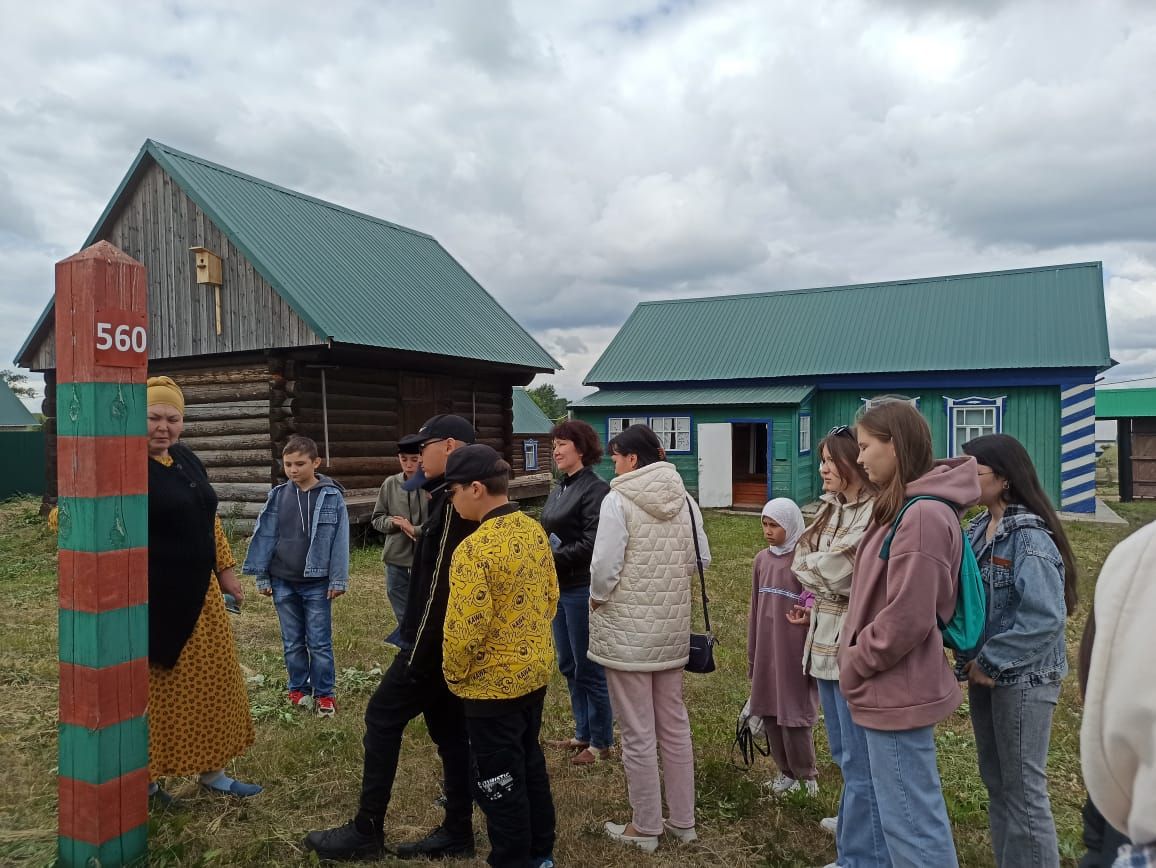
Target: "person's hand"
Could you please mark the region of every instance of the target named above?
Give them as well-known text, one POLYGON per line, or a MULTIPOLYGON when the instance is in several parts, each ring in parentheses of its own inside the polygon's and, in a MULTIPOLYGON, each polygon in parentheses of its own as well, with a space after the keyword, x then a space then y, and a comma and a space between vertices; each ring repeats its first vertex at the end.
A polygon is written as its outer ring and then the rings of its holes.
POLYGON ((413 540, 415 537, 415 532, 413 524, 407 518, 400 516, 391 516, 391 521, 403 532, 413 540))
POLYGON ((603 603, 592 598, 590 600, 590 608, 591 612, 597 611, 598 607, 599 609, 603 603))
POLYGON ((259 593, 264 596, 268 597, 272 596, 273 592, 271 587, 259 589, 259 593))
POLYGON ((793 625, 802 626, 806 626, 810 624, 811 617, 810 610, 800 605, 795 605, 785 616, 787 621, 793 625))
POLYGON ((964 672, 967 676, 969 683, 978 686, 989 688, 995 687, 995 683, 993 679, 985 673, 975 660, 971 660, 964 666, 964 672))
POLYGON ((218 575, 218 583, 222 592, 230 594, 234 597, 238 606, 244 603, 244 593, 240 581, 237 579, 234 568, 229 568, 221 571, 218 575))
POLYGON ((333 600, 345 593, 345 590, 333 589, 329 589, 327 592, 327 600, 333 600))

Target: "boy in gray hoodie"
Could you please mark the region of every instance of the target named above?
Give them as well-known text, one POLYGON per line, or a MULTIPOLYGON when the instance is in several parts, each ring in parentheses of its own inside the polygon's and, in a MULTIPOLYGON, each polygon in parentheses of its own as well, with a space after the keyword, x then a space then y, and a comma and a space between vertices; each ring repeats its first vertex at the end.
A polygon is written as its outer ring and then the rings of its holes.
MULTIPOLYGON (((384 562, 387 594, 397 625, 401 625, 408 599, 412 566, 416 542, 420 536, 428 514, 429 494, 419 487, 415 490, 406 490, 403 485, 413 478, 419 468, 420 456, 408 447, 399 447, 398 457, 402 471, 389 477, 381 485, 371 518, 371 525, 385 536, 382 558, 384 562)), ((395 628, 385 642, 401 646, 399 629, 395 628)))
POLYGON ((289 702, 305 708, 315 702, 318 714, 331 717, 335 712, 335 665, 332 646, 331 602, 347 590, 349 571, 349 522, 340 484, 316 472, 321 463, 314 440, 294 434, 283 449, 283 465, 288 481, 272 488, 256 523, 242 572, 256 576, 258 592, 273 598, 280 624, 288 676, 289 702))

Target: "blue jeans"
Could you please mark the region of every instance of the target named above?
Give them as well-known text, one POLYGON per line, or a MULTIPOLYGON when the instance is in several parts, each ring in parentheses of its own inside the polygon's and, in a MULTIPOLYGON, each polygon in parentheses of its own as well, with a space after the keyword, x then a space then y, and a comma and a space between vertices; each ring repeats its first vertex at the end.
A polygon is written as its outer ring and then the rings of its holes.
POLYGON ((553 628, 553 634, 559 668, 567 683, 575 724, 575 738, 599 749, 612 747, 613 741, 613 718, 604 668, 587 657, 589 641, 589 587, 561 589, 553 628))
POLYGON ((1036 685, 1020 684, 988 688, 969 685, 969 706, 976 741, 980 774, 989 793, 989 814, 995 863, 1000 868, 1058 868, 1060 862, 1056 829, 1048 795, 1046 767, 1053 713, 1060 694, 1060 681, 1036 685))
POLYGON ((395 617, 396 625, 394 629, 385 641, 398 647, 402 647, 400 636, 400 628, 408 602, 408 598, 411 581, 411 569, 387 563, 385 567, 386 573, 386 589, 391 608, 395 617))
POLYGON ((898 868, 957 868, 958 861, 939 777, 933 727, 929 726, 910 730, 886 731, 863 728, 882 829, 892 864, 898 868))
POLYGON ((314 581, 291 582, 273 578, 271 582, 274 602, 281 628, 284 656, 289 678, 288 690, 300 691, 318 698, 334 696, 335 666, 332 645, 331 602, 327 597, 329 583, 327 578, 314 581))
POLYGON ((891 864, 884 837, 872 779, 864 729, 853 721, 837 680, 816 679, 832 756, 841 771, 844 784, 838 809, 837 850, 837 864, 842 868, 885 868, 891 864))

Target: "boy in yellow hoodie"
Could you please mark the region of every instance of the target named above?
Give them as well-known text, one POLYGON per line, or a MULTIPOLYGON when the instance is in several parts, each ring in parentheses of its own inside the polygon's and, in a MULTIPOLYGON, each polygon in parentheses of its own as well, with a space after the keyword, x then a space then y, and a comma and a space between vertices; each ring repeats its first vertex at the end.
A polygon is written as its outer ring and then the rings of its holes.
POLYGON ((554 660, 551 626, 557 605, 558 588, 552 551, 543 528, 508 500, 509 466, 491 446, 475 444, 456 449, 448 458, 445 477, 454 508, 463 518, 481 525, 455 549, 451 562, 449 597, 443 635, 443 672, 450 690, 464 701, 475 779, 475 797, 486 816, 491 848, 489 865, 541 868, 553 865, 555 814, 546 766, 539 739, 544 699, 554 660))

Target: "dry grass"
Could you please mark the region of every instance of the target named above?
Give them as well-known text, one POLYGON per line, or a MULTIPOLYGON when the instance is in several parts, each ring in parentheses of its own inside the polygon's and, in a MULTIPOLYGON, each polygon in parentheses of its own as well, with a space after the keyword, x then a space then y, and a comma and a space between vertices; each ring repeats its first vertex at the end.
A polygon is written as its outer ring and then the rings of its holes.
MULTIPOLYGON (((152 865, 312 865, 299 846, 304 831, 344 822, 356 808, 361 763, 362 711, 391 653, 381 641, 392 627, 377 550, 355 551, 353 590, 335 606, 339 715, 328 721, 291 711, 283 701, 285 680, 275 616, 269 601, 252 593, 243 613, 233 620, 257 726, 257 743, 234 767, 240 777, 265 784, 266 793, 246 804, 198 795, 187 782, 170 781, 171 790, 188 797, 188 810, 152 819, 152 865)), ((735 716, 746 696, 744 643, 750 564, 762 541, 754 517, 709 515, 707 524, 716 558, 710 577, 716 629, 721 638, 718 673, 686 677, 697 762, 699 844, 681 848, 665 843, 653 858, 624 850, 601 837, 602 822, 628 818, 623 773, 615 763, 574 770, 558 756, 551 757, 552 784, 559 817, 557 860, 563 865, 736 866, 819 866, 834 859, 833 842, 815 824, 835 809, 839 776, 828 760, 822 727, 815 728, 821 756, 821 796, 814 804, 798 799, 777 803, 764 797, 760 784, 770 773, 764 759, 753 773, 733 768, 729 755, 735 716)), ((6 701, 0 705, 0 759, 6 772, 0 810, 0 865, 48 865, 55 851, 56 600, 54 543, 29 499, 0 504, 0 582, 6 602, 0 610, 0 672, 6 701)), ((990 865, 983 788, 976 772, 973 739, 964 709, 938 731, 941 770, 963 865, 990 865)), ((411 725, 402 759, 386 835, 392 842, 422 833, 440 819, 435 799, 441 766, 420 720, 411 725)), ((1083 797, 1078 758, 1079 709, 1070 677, 1056 715, 1050 765, 1053 802, 1061 832, 1063 854, 1073 863, 1079 847, 1079 810, 1083 797)), ((1106 554, 1130 529, 1082 524, 1069 527, 1084 573, 1084 600, 1068 631, 1073 653, 1090 599, 1092 580, 1106 554)), ((567 692, 557 678, 546 701, 545 737, 569 735, 567 692)), ((1133 528, 1156 517, 1156 504, 1120 506, 1133 528)), ((480 814, 476 822, 480 854, 486 851, 480 814)), ((482 859, 455 864, 483 865, 482 859)))

